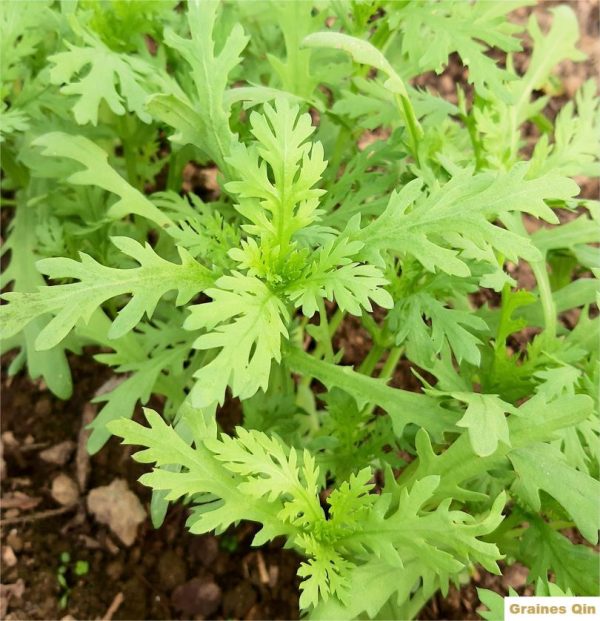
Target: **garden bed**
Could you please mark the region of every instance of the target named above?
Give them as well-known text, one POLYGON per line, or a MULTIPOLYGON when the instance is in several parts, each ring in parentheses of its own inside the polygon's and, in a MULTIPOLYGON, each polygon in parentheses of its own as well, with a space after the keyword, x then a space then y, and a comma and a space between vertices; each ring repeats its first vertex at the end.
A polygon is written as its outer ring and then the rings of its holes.
MULTIPOLYGON (((24 373, 8 378, 6 371, 13 354, 3 356, 2 377, 2 442, 4 459, 1 532, 3 574, 0 595, 0 616, 8 620, 45 619, 298 619, 299 579, 296 574, 301 558, 277 541, 255 549, 250 544, 258 528, 247 521, 221 535, 191 535, 185 528, 188 511, 181 503, 170 507, 162 528, 154 530, 149 518, 150 491, 137 480, 149 467, 130 460, 134 450, 113 437, 101 451, 90 458, 85 454, 86 429, 98 408, 89 401, 104 391, 107 382, 115 381, 108 368, 93 361, 94 350, 86 350, 82 356, 70 356, 75 392, 68 402, 55 398, 40 381, 32 383, 24 373), (141 501, 124 505, 123 512, 132 511, 133 538, 129 545, 115 534, 115 529, 98 521, 98 511, 90 509, 89 494, 110 485, 119 480, 141 501), (141 506, 146 518, 139 518, 141 506)), ((527 569, 517 563, 496 577, 482 569, 474 571, 471 581, 460 589, 452 586, 447 596, 436 595, 420 612, 420 619, 479 619, 477 586, 505 594, 511 586, 520 594, 532 594, 526 583, 527 569)), ((584 80, 598 71, 598 2, 572 2, 578 13, 583 35, 581 47, 592 60, 578 66, 566 62, 560 71, 566 101, 584 80)), ((336 334, 335 347, 344 350, 343 364, 358 365, 370 349, 369 336, 357 320, 344 322, 336 334)), ((455 82, 464 82, 463 68, 455 61, 441 76, 427 75, 420 82, 451 98, 455 82)), ((391 384, 404 390, 420 391, 410 361, 401 358, 391 384)), ((186 181, 188 187, 209 197, 214 190, 210 174, 193 167, 186 181)), ((240 419, 239 403, 231 399, 217 414, 224 429, 231 430, 240 419)), ((582 180, 583 197, 598 198, 598 182, 582 180)), ((522 287, 531 286, 530 274, 515 269, 510 273, 522 287)), ((533 334, 525 333, 513 344, 515 351, 526 344, 533 334)), ((552 2, 534 9, 543 15, 552 2)), ((153 400, 149 405, 160 411, 161 401, 153 400)), ((142 422, 141 408, 136 409, 135 419, 142 422)), ((527 64, 527 54, 522 54, 518 62, 527 64)), ((537 135, 532 126, 530 139, 533 144, 537 135)), ((579 543, 578 533, 571 536, 579 543)))

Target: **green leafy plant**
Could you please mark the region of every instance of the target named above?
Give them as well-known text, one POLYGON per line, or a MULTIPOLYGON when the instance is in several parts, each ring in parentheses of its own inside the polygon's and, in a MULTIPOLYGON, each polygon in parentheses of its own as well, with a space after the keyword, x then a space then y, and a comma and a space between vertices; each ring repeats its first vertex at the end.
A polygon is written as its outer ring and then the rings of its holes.
MULTIPOLYGON (((112 367, 119 381, 102 395, 87 448, 98 452, 113 433, 141 449, 133 458, 153 466, 141 481, 153 490, 152 520, 159 527, 171 502, 184 501, 189 507, 192 533, 221 532, 245 519, 259 524, 255 546, 280 536, 302 556, 300 606, 312 619, 414 618, 430 597, 466 579, 475 564, 499 574, 499 563, 522 562, 541 592, 593 595, 598 591, 598 557, 588 544, 574 544, 563 532, 575 528, 589 544, 597 544, 600 450, 598 412, 598 202, 580 197, 576 178, 598 174, 598 102, 594 82, 587 82, 553 120, 547 109, 554 67, 563 60, 580 61, 576 16, 565 6, 554 7, 551 29, 543 33, 533 14, 525 29, 513 22, 509 11, 527 2, 297 2, 189 0, 183 8, 175 2, 35 2, 9 0, 1 4, 3 189, 12 216, 8 229, 2 313, 3 349, 16 351, 9 372, 24 368, 64 399, 73 391, 66 354, 94 345, 97 360, 112 367), (469 71, 453 102, 414 84, 426 72, 443 72, 452 53, 469 71), (219 193, 210 200, 182 190, 182 172, 189 163, 216 167, 219 193), (339 326, 361 327, 368 343, 353 359, 340 345, 339 326), (220 429, 218 413, 234 399, 240 400, 244 420, 231 436, 220 429), (512 60, 527 33, 534 43, 530 63, 523 74, 512 60), (134 409, 160 394, 164 411, 145 410, 146 423, 133 422, 134 409), (534 123, 541 134, 528 158, 522 130, 534 123), (514 267, 531 270, 535 284, 525 291, 514 267), (400 365, 410 368, 413 380, 398 387, 400 365)), ((484 593, 481 600, 495 611, 499 602, 484 593)))

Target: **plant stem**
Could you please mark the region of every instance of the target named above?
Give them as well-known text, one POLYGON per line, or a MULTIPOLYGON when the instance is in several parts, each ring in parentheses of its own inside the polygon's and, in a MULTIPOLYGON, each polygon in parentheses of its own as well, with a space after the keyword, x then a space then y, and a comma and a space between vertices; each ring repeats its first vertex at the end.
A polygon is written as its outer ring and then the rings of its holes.
POLYGON ((138 188, 138 179, 136 159, 136 155, 135 151, 131 149, 130 145, 125 141, 123 145, 123 150, 125 161, 128 180, 133 187, 138 188))
POLYGON ((369 352, 362 362, 357 371, 365 375, 372 375, 373 371, 374 370, 384 351, 385 351, 383 347, 377 344, 373 344, 373 345, 369 352))
POLYGON ((538 289, 544 317, 545 333, 549 339, 553 339, 556 335, 557 326, 556 313, 556 308, 553 297, 549 279, 545 258, 540 261, 531 262, 530 265, 536 279, 538 285, 538 289))
POLYGON ((333 347, 331 341, 331 336, 326 309, 323 298, 319 298, 317 304, 320 317, 320 321, 319 325, 321 336, 318 342, 323 345, 325 353, 325 359, 329 361, 333 361, 334 355, 333 347))
MULTIPOLYGON (((548 339, 552 339, 556 336, 557 324, 556 314, 557 316, 556 306, 553 298, 546 262, 545 253, 540 260, 528 262, 537 281, 539 295, 544 317, 544 337, 548 339)), ((528 238, 521 216, 509 219, 506 223, 507 227, 510 231, 528 238)))
POLYGON ((419 165, 418 145, 423 135, 423 131, 416 116, 414 109, 407 95, 396 94, 395 97, 396 103, 402 114, 405 120, 408 131, 410 135, 411 151, 417 165, 419 165))
MULTIPOLYGON (((329 322, 328 328, 330 338, 335 334, 344 317, 344 313, 338 308, 329 322)), ((326 346, 319 341, 311 355, 314 359, 319 360, 323 358, 325 347, 326 346)), ((312 381, 313 377, 310 375, 304 375, 300 381, 300 386, 308 387, 312 381)))
POLYGON ((391 349, 380 373, 379 377, 386 380, 391 378, 402 355, 403 351, 403 347, 398 346, 391 349))
MULTIPOLYGON (((390 379, 393 375, 394 371, 403 352, 403 347, 393 347, 389 352, 386 360, 379 375, 379 379, 390 379)), ((375 408, 375 404, 368 404, 363 408, 362 415, 364 419, 365 419, 370 417, 375 408)), ((381 354, 379 354, 375 363, 379 360, 381 354)), ((374 346, 372 351, 379 346, 374 346)), ((366 361, 369 356, 364 360, 366 361)))

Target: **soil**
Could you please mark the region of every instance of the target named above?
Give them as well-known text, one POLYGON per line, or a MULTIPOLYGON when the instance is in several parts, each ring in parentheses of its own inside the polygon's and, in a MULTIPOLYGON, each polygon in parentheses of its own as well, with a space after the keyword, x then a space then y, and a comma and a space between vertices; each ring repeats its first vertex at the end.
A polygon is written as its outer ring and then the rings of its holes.
MULTIPOLYGON (((107 526, 99 523, 87 508, 88 492, 122 478, 149 515, 150 493, 137 479, 149 468, 131 461, 132 447, 123 447, 113 438, 101 452, 87 460, 77 447, 84 418, 94 414, 90 399, 111 374, 107 368, 94 362, 90 351, 83 356, 70 359, 76 393, 68 402, 55 398, 41 382, 31 383, 24 374, 8 379, 6 372, 10 357, 2 359, 2 443, 6 465, 2 491, 3 512, 0 527, 3 573, 0 588, 0 617, 12 620, 48 619, 298 619, 298 580, 296 574, 300 558, 277 541, 255 550, 250 545, 257 528, 247 522, 219 536, 192 536, 184 529, 188 510, 180 504, 170 508, 162 528, 154 530, 148 517, 139 525, 133 544, 127 547, 107 526), (70 478, 72 498, 65 507, 58 502, 54 483, 58 476, 70 478), (43 452, 54 448, 63 455, 53 463, 42 459, 43 452)), ((484 587, 506 595, 509 585, 523 594, 527 569, 517 564, 505 569, 502 577, 476 570, 469 583, 459 588, 452 586, 447 596, 437 594, 421 612, 419 619, 478 619, 479 599, 475 588, 484 587)), ((570 2, 578 14, 583 34, 581 47, 591 58, 581 66, 565 63, 560 72, 565 90, 561 105, 589 75, 598 75, 600 52, 598 34, 598 0, 570 2)), ((344 364, 360 363, 370 345, 370 335, 350 319, 339 328, 335 347, 344 349, 344 364)), ((452 100, 455 82, 464 82, 464 70, 456 61, 440 76, 425 76, 425 83, 452 100)), ((210 171, 199 174, 193 167, 185 170, 186 189, 204 187, 208 198, 216 191, 210 171)), ((402 359, 396 371, 392 384, 409 390, 420 390, 409 361, 402 359)), ((220 424, 228 432, 241 420, 240 404, 232 400, 219 414, 220 424)), ((585 184, 584 196, 598 198, 598 182, 585 184)), ((546 2, 532 9, 541 13, 556 3, 546 2)), ((527 287, 528 273, 515 273, 520 283, 527 287)), ((477 303, 494 303, 493 299, 473 300, 477 303)), ((529 11, 517 15, 524 20, 529 11)))

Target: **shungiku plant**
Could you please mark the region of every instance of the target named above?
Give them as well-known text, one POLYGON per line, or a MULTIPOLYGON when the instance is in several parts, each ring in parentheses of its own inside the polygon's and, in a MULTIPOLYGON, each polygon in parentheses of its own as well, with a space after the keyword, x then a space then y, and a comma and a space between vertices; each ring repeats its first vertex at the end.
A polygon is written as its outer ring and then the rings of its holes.
MULTIPOLYGON (((66 352, 99 346, 98 361, 113 367, 121 381, 95 400, 103 404, 91 426, 89 452, 98 452, 113 433, 141 448, 133 458, 153 466, 140 480, 152 489, 151 519, 160 527, 170 502, 183 501, 191 508, 187 527, 194 533, 221 532, 245 519, 257 523, 256 546, 280 536, 302 556, 300 608, 312 618, 414 618, 432 595, 464 580, 476 564, 495 574, 515 560, 526 566, 540 593, 598 594, 598 557, 589 545, 573 544, 564 531, 575 527, 590 544, 597 543, 600 451, 598 416, 598 202, 581 198, 573 177, 598 175, 596 84, 587 82, 553 120, 546 111, 554 67, 563 60, 579 61, 577 20, 569 7, 555 7, 551 29, 542 33, 534 13, 526 26, 534 45, 527 71, 517 72, 511 57, 521 49, 522 31, 509 12, 525 2, 237 2, 190 0, 181 12, 176 1, 94 3, 10 2, 1 4, 3 187, 14 210, 3 252, 11 253, 3 276, 2 347, 17 351, 9 372, 26 368, 63 399, 73 392, 66 352), (468 97, 458 85, 455 104, 413 84, 419 74, 442 71, 454 52, 468 69, 468 97), (220 194, 211 202, 180 188, 186 163, 215 164, 220 194), (337 337, 340 326, 359 325, 370 343, 358 359, 348 359, 337 337), (217 412, 232 399, 240 399, 244 419, 232 435, 220 430, 217 412), (160 394, 164 411, 145 410, 145 424, 132 421, 135 408, 160 394), (527 158, 521 129, 534 121, 542 135, 527 158), (398 365, 410 365, 418 390, 396 387, 398 365), (529 266, 537 284, 526 292, 509 265, 529 266), (515 353, 513 336, 526 328, 536 334, 515 353), (575 325, 563 323, 561 313, 578 308, 575 325), (358 139, 366 132, 377 138, 364 148, 358 139), (506 54, 506 64, 494 62, 489 51, 506 54)), ((498 601, 485 592, 481 599, 495 610, 498 601)))

